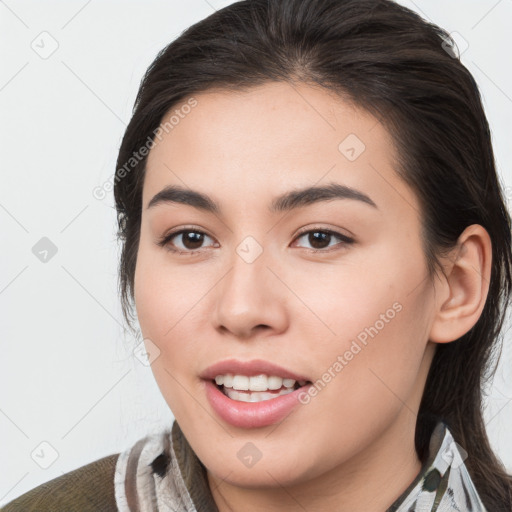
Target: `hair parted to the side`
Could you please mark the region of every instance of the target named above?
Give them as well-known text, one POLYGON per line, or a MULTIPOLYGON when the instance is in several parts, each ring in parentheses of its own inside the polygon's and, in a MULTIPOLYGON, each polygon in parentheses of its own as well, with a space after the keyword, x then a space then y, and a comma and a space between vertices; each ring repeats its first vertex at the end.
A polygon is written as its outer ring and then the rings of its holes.
MULTIPOLYGON (((456 441, 470 453, 465 463, 486 508, 491 512, 512 510, 512 479, 491 449, 483 418, 483 389, 493 375, 501 350, 503 326, 512 289, 511 221, 496 172, 489 127, 475 80, 461 62, 446 50, 451 37, 445 31, 391 0, 253 0, 236 2, 192 26, 160 52, 144 76, 135 103, 133 114, 122 141, 117 162, 118 170, 151 138, 172 106, 210 88, 240 91, 269 81, 304 82, 329 89, 376 116, 392 134, 398 156, 396 171, 418 196, 422 211, 425 256, 431 279, 440 268, 438 257, 455 246, 462 231, 471 224, 481 224, 489 233, 492 243, 492 271, 487 301, 478 323, 458 341, 438 345, 428 377, 417 420, 415 443, 421 461, 427 457, 429 438, 435 423, 440 417, 447 423, 456 441)), ((119 278, 123 310, 129 326, 133 317, 134 276, 140 231, 143 183, 147 158, 142 158, 130 173, 115 182, 114 190, 122 248, 119 278)))

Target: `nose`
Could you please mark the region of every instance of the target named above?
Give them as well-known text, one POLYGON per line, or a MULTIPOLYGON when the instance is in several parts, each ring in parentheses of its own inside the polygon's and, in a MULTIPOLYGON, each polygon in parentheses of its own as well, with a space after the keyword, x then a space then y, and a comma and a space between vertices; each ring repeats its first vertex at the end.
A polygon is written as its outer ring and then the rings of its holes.
POLYGON ((231 267, 215 290, 215 297, 214 318, 215 328, 224 334, 228 333, 240 340, 248 340, 256 336, 272 336, 287 329, 288 321, 288 310, 289 292, 278 277, 281 272, 278 264, 268 251, 264 251, 253 261, 237 254, 230 260, 231 267))

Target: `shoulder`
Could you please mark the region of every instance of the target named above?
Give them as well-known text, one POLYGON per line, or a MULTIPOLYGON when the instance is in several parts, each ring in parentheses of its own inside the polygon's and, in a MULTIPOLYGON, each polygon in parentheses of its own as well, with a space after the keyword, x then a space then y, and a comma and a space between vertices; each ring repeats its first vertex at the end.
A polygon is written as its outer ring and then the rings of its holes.
POLYGON ((149 434, 122 452, 108 456, 90 463, 43 484, 33 489, 0 508, 0 512, 100 512, 142 510, 179 510, 185 512, 195 512, 199 510, 217 510, 209 489, 205 470, 183 435, 175 421, 172 428, 149 434))
POLYGON ((115 469, 119 454, 112 454, 85 465, 54 479, 42 484, 13 500, 0 509, 1 512, 29 512, 36 511, 59 512, 78 511, 82 512, 95 511, 116 511, 114 483, 115 469))

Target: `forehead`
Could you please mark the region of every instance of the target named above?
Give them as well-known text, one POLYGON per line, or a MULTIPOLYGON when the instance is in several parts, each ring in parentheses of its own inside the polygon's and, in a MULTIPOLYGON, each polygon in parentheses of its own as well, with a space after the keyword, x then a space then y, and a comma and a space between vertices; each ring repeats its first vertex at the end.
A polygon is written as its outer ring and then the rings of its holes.
POLYGON ((144 208, 153 196, 165 187, 172 184, 203 191, 218 198, 220 202, 237 200, 267 208, 271 198, 291 189, 336 182, 365 192, 377 203, 402 203, 409 208, 416 204, 416 198, 407 185, 399 178, 394 169, 395 150, 390 134, 373 116, 324 88, 301 84, 273 82, 242 91, 211 90, 193 96, 194 108, 184 108, 190 98, 174 106, 162 119, 161 127, 172 118, 149 153, 143 195, 144 208))

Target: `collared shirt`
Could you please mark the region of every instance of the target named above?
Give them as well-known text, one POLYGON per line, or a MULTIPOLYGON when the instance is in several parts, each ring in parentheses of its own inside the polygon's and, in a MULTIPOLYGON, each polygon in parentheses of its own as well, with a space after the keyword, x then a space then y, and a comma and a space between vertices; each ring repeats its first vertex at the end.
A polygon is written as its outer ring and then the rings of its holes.
MULTIPOLYGON (((120 454, 115 471, 115 499, 119 512, 132 512, 138 510, 142 512, 218 512, 209 488, 205 469, 186 440, 178 425, 175 421, 171 430, 148 436, 120 454)), ((440 420, 432 433, 429 445, 429 455, 416 478, 386 512, 487 512, 470 477, 464 462, 467 454, 454 440, 446 424, 440 420)))

